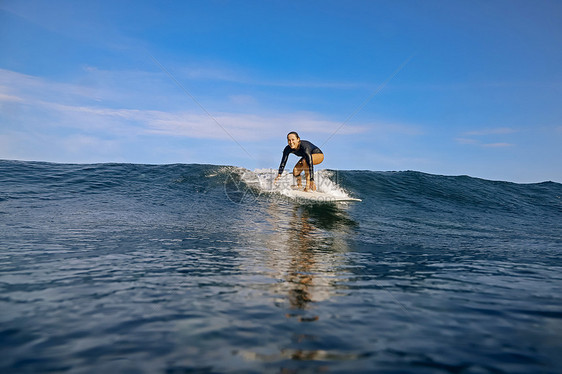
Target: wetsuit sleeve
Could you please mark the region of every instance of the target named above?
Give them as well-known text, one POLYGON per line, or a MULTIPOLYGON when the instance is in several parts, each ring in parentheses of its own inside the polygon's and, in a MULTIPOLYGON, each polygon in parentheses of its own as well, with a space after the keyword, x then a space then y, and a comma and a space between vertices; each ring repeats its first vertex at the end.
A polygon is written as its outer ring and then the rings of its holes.
POLYGON ((282 173, 284 169, 290 153, 290 147, 288 146, 284 148, 283 155, 283 156, 280 164, 278 174, 282 174, 282 173))

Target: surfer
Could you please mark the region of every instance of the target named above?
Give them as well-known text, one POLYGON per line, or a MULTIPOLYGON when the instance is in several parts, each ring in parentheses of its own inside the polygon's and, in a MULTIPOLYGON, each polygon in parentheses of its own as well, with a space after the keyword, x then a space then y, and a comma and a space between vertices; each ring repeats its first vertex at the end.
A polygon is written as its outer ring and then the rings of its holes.
POLYGON ((313 165, 319 164, 323 161, 324 156, 321 150, 309 141, 301 140, 298 134, 295 131, 288 133, 287 138, 288 144, 284 150, 277 177, 275 179, 274 183, 280 178, 284 169, 290 153, 294 154, 301 157, 293 169, 293 176, 296 178, 297 188, 301 189, 302 185, 301 175, 304 170, 306 181, 306 185, 304 191, 316 191, 316 186, 314 182, 313 165))

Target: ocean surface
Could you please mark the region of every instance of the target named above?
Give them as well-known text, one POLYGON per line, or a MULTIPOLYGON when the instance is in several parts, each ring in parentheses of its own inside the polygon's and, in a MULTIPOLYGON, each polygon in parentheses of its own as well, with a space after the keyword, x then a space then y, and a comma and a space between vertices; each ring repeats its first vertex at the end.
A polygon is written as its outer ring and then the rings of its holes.
POLYGON ((557 183, 518 184, 465 177, 438 176, 411 171, 389 172, 320 170, 317 174, 318 189, 363 199, 348 203, 311 203, 291 199, 281 193, 290 177, 272 187, 273 171, 209 165, 59 164, 0 160, 0 373, 375 373, 562 373, 562 185, 557 183))

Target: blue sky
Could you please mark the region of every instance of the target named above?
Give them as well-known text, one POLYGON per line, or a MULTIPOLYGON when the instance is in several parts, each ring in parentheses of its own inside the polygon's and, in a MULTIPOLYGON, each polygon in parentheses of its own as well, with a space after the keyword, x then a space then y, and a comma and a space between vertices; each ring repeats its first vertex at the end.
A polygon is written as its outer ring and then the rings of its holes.
MULTIPOLYGON (((521 182, 562 181, 562 3, 557 1, 212 1, 51 1, 0 0, 0 158, 64 162, 203 163, 277 169, 287 133, 294 130, 323 149, 326 156, 323 169, 412 170, 449 175, 468 175, 489 179, 521 182)), ((298 160, 291 155, 290 165, 298 160)))

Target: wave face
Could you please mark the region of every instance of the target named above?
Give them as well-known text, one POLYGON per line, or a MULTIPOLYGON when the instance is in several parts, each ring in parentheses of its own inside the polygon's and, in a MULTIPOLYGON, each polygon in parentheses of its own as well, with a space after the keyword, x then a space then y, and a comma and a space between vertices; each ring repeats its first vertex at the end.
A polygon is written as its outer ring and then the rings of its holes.
POLYGON ((473 178, 431 175, 413 171, 391 172, 319 170, 316 176, 318 188, 324 192, 363 199, 352 203, 305 203, 289 199, 281 192, 294 182, 288 175, 274 186, 275 169, 248 170, 230 166, 204 165, 60 164, 0 160, 0 343, 2 372, 127 372, 373 372, 557 372, 562 365, 560 357, 562 328, 562 185, 557 183, 518 184, 473 178))

